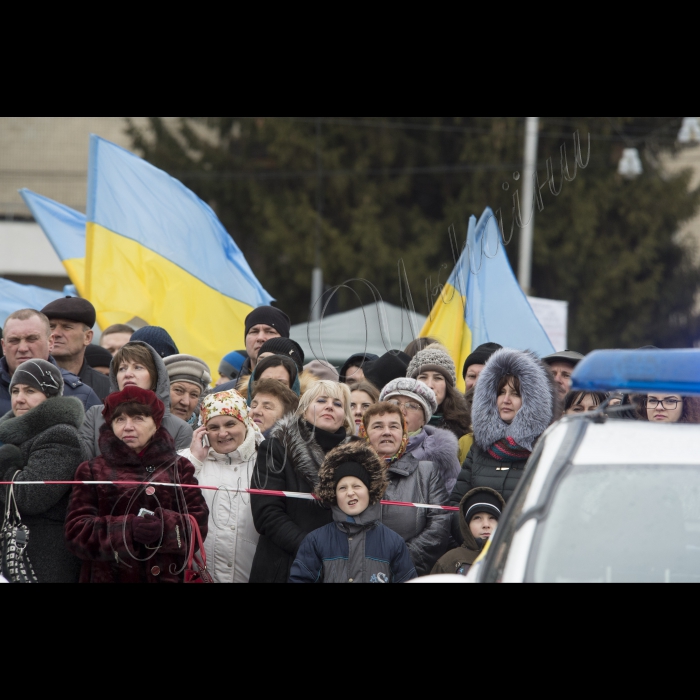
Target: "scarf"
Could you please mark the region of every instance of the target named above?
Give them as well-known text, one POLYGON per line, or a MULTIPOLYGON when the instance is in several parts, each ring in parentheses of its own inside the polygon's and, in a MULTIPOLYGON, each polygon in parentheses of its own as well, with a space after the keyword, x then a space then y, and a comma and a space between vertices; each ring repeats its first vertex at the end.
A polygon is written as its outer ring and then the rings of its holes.
POLYGON ((513 463, 523 461, 527 461, 532 453, 518 445, 513 438, 509 437, 495 443, 488 451, 488 454, 494 459, 501 462, 513 463))
MULTIPOLYGON (((392 458, 385 458, 386 466, 390 466, 401 459, 406 453, 409 442, 409 437, 406 426, 405 419, 404 420, 404 426, 402 442, 398 451, 392 458)), ((359 437, 364 440, 369 444, 369 439, 363 422, 359 430, 359 437)))

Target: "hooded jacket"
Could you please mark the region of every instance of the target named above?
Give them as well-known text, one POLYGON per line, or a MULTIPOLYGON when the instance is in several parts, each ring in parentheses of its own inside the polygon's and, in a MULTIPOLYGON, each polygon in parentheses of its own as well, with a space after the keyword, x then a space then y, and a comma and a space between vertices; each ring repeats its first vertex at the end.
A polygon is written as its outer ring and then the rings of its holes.
POLYGON ((466 521, 466 504, 473 496, 479 493, 488 493, 497 497, 501 503, 503 511, 507 505, 500 494, 488 488, 477 488, 465 495, 460 504, 459 523, 461 535, 463 542, 462 546, 449 552, 438 562, 433 570, 431 575, 467 575, 471 567, 481 553, 487 541, 481 539, 477 540, 472 534, 469 526, 466 521))
MULTIPOLYGON (((458 506, 466 494, 476 487, 488 487, 499 493, 507 502, 511 497, 524 472, 528 459, 516 462, 501 462, 490 456, 488 450, 497 442, 507 437, 512 437, 520 447, 532 451, 539 438, 555 419, 556 392, 550 372, 537 357, 528 352, 505 349, 494 354, 487 364, 480 377, 475 392, 472 414, 474 433, 474 444, 465 462, 450 500, 450 506, 458 506), (522 407, 510 426, 501 419, 497 404, 498 386, 502 378, 509 375, 518 377, 521 383, 522 407)), ((452 534, 459 544, 462 539, 456 512, 453 517, 452 534)))
MULTIPOLYGON (((319 473, 327 453, 349 439, 343 430, 333 434, 314 428, 302 418, 290 414, 276 424, 269 439, 260 445, 253 480, 253 489, 269 490, 285 492, 313 493, 319 483, 319 473)), ((251 505, 255 526, 260 538, 250 578, 250 583, 287 583, 293 562, 303 541, 310 533, 331 523, 333 518, 330 508, 318 502, 265 496, 251 496, 251 505)))
MULTIPOLYGON (((137 343, 147 348, 153 357, 158 377, 156 393, 165 406, 166 411, 162 426, 172 436, 177 450, 184 450, 191 446, 193 431, 191 426, 170 413, 170 382, 168 372, 163 360, 152 347, 146 344, 137 341, 137 343)), ((88 459, 93 459, 101 454, 100 449, 100 431, 105 422, 102 414, 103 406, 96 406, 88 411, 80 434, 88 459)), ((119 389, 116 375, 117 369, 113 363, 110 370, 111 393, 117 393, 119 389)))
POLYGON ((459 442, 453 433, 447 430, 426 425, 420 434, 409 439, 407 453, 411 454, 419 461, 431 461, 439 471, 448 494, 452 493, 461 469, 461 464, 459 460, 459 442))
MULTIPOLYGON (((17 471, 16 483, 35 481, 72 481, 83 457, 78 431, 84 420, 84 408, 77 398, 58 398, 48 400, 18 418, 11 412, 0 420, 0 457, 0 481, 11 481, 17 471)), ((64 527, 71 488, 67 486, 17 486, 14 490, 15 498, 23 523, 30 531, 27 553, 40 583, 78 583, 81 563, 70 553, 65 544, 64 527)), ((7 489, 3 486, 0 490, 0 505, 5 508, 7 489)))
MULTIPOLYGON (((145 486, 78 485, 73 488, 66 520, 65 535, 68 547, 83 563, 80 582, 93 584, 136 583, 183 583, 190 540, 190 522, 184 515, 193 515, 205 540, 208 532, 208 509, 200 489, 180 489, 164 486, 152 486, 153 492, 145 486), (148 547, 133 541, 132 526, 142 508, 153 512, 163 523, 162 539, 158 546, 148 547)), ((75 477, 78 482, 138 482, 143 483, 197 485, 193 464, 177 455, 171 435, 162 426, 142 453, 138 454, 117 438, 109 426, 104 425, 100 435, 100 456, 80 466, 75 477)))
POLYGON ((289 583, 403 583, 418 577, 406 544, 401 537, 381 524, 382 511, 381 502, 389 482, 386 468, 374 450, 365 442, 353 441, 335 449, 328 454, 319 473, 319 484, 315 492, 320 501, 332 507, 334 522, 310 534, 303 542, 292 567, 289 583), (370 477, 368 508, 358 516, 349 517, 337 505, 335 474, 345 462, 360 464, 370 477))
MULTIPOLYGON (((100 400, 95 392, 77 376, 61 368, 61 373, 64 380, 64 396, 76 398, 80 400, 86 412, 93 407, 100 405, 100 400)), ((11 411, 11 398, 9 392, 9 388, 12 378, 8 366, 6 357, 0 358, 0 415, 5 415, 11 411)), ((50 356, 48 361, 57 367, 59 366, 55 359, 50 356)))
MULTIPOLYGON (((450 513, 445 511, 420 509, 395 506, 382 506, 382 523, 401 536, 407 545, 419 576, 427 576, 437 561, 447 551, 449 539, 450 513)), ((446 505, 448 497, 441 474, 432 462, 421 462, 412 455, 408 454, 390 466, 388 471, 390 483, 383 500, 395 502, 437 505, 446 505)))
MULTIPOLYGON (((204 545, 207 558, 207 568, 216 583, 248 584, 259 539, 253 520, 249 496, 244 493, 202 491, 210 512, 207 538, 204 545)), ((201 462, 188 450, 178 453, 191 462, 195 469, 195 475, 200 485, 225 489, 246 490, 250 488, 256 461, 258 445, 257 440, 262 437, 257 431, 249 430, 239 449, 228 455, 219 454, 211 448, 205 461, 201 462)))

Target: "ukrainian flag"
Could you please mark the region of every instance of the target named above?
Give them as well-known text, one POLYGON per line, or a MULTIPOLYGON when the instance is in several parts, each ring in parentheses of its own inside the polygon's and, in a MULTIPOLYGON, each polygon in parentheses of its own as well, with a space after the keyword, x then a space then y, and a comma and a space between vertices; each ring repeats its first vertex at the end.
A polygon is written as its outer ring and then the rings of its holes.
POLYGON ((85 297, 85 267, 86 245, 86 231, 87 217, 81 213, 52 200, 35 193, 27 189, 21 189, 20 193, 35 219, 39 224, 59 257, 71 281, 81 296, 85 297))
POLYGON ((11 314, 21 309, 42 309, 49 304, 64 297, 63 293, 30 285, 23 285, 0 278, 0 329, 11 314))
MULTIPOLYGON (((534 313, 514 274, 506 253, 497 220, 491 209, 487 208, 478 223, 474 216, 470 221, 466 247, 456 267, 441 293, 422 332, 420 337, 433 337, 443 343, 457 363, 459 375, 472 350, 490 341, 514 349, 531 350, 544 357, 555 352, 553 345, 534 313)), ((458 375, 459 388, 464 389, 464 377, 458 375)))
POLYGON ((244 320, 253 308, 271 303, 272 298, 259 283, 241 252, 209 206, 178 181, 122 148, 91 135, 87 217, 86 297, 96 306, 98 322, 102 328, 139 317, 151 325, 161 326, 168 330, 182 352, 200 357, 215 368, 225 352, 241 345, 244 339, 244 320))

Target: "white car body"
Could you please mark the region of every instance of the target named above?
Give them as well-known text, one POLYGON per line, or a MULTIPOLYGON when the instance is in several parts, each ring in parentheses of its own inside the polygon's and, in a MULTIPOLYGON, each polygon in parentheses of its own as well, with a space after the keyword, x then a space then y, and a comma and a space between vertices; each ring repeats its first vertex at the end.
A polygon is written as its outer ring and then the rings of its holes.
POLYGON ((543 503, 551 503, 557 499, 557 486, 551 486, 558 473, 563 473, 562 460, 564 454, 568 454, 567 467, 593 468, 618 467, 678 467, 697 466, 700 470, 700 426, 690 425, 653 424, 647 422, 589 417, 567 418, 554 425, 542 438, 524 476, 520 492, 516 492, 499 527, 511 529, 499 542, 499 532, 495 534, 488 556, 472 568, 466 580, 473 583, 497 582, 504 583, 522 583, 526 581, 533 545, 540 521, 537 516, 527 517, 539 508, 540 516, 546 527, 546 515, 542 516, 543 503), (583 420, 586 424, 585 433, 576 445, 572 426, 581 426, 583 420))

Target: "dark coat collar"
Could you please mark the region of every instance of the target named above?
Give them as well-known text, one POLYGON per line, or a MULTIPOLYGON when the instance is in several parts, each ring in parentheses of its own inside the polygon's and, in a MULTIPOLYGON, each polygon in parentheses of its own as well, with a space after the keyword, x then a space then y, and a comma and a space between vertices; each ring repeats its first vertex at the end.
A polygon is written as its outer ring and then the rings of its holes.
POLYGON ((0 441, 8 444, 21 445, 53 427, 60 425, 68 425, 78 429, 82 426, 85 416, 83 405, 78 399, 70 397, 57 397, 46 401, 22 416, 16 418, 12 412, 0 419, 0 441))

